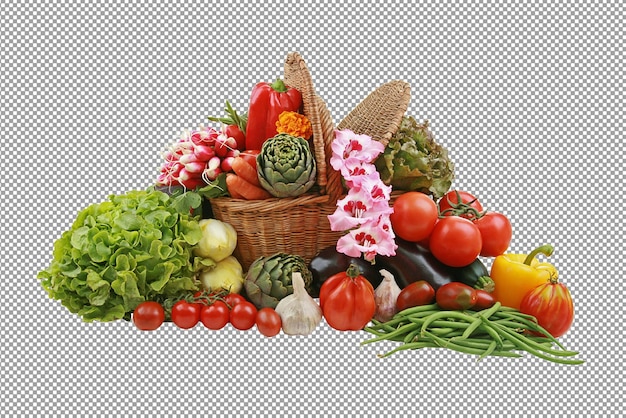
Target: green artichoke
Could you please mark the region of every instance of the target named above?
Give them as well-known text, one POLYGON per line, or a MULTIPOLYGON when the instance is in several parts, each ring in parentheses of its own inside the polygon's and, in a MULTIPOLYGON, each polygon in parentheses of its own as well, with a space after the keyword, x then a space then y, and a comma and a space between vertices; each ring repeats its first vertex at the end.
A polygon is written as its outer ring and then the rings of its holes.
POLYGON ((448 150, 436 142, 428 125, 428 120, 421 125, 411 116, 404 116, 398 130, 391 138, 383 153, 375 160, 375 165, 384 183, 398 190, 417 190, 432 195, 436 198, 440 198, 450 189, 454 176, 454 166, 448 155, 448 150))
POLYGON ((316 172, 315 160, 308 143, 305 139, 287 134, 278 134, 264 142, 260 153, 257 157, 257 170, 261 186, 275 197, 293 197, 298 196, 306 192, 315 184, 316 172))
POLYGON ((292 278, 292 272, 300 272, 304 281, 306 290, 310 295, 313 278, 305 260, 301 256, 282 253, 277 253, 271 256, 261 257, 254 261, 247 272, 244 283, 244 288, 248 299, 259 309, 266 307, 275 308, 280 300, 293 293, 292 278))

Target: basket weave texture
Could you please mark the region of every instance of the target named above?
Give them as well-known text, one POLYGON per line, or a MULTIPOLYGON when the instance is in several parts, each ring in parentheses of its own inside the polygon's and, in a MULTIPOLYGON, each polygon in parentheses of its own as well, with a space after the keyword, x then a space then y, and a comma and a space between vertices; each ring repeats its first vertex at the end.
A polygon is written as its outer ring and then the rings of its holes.
MULTIPOLYGON (((344 232, 332 231, 327 217, 335 211, 337 202, 345 193, 340 173, 330 167, 331 148, 334 137, 335 126, 324 100, 316 94, 308 67, 299 53, 293 52, 288 54, 284 66, 284 83, 301 91, 303 101, 303 112, 312 124, 313 136, 312 140, 317 172, 315 190, 294 198, 273 198, 261 200, 246 200, 221 197, 210 200, 214 217, 232 225, 237 232, 238 243, 234 254, 245 270, 259 257, 272 255, 279 252, 301 255, 308 262, 320 250, 336 243, 344 232)), ((386 144, 398 127, 407 108, 410 94, 408 83, 394 80, 376 89, 339 124, 338 129, 350 129, 356 133, 367 134, 386 144)))

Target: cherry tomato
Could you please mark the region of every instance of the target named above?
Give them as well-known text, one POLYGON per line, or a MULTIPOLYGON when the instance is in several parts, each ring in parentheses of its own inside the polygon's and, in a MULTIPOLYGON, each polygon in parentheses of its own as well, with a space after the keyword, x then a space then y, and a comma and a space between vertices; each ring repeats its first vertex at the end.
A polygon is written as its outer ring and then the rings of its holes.
POLYGON ((203 306, 200 312, 200 320, 205 327, 211 330, 218 330, 223 328, 230 321, 230 311, 226 303, 220 301, 216 301, 209 305, 203 306))
POLYGON ((260 154, 260 150, 244 150, 238 155, 240 156, 256 169, 257 163, 256 159, 258 154, 260 154))
POLYGON ((438 212, 436 203, 427 195, 420 192, 413 191, 404 193, 397 197, 393 204, 393 212, 390 216, 391 225, 395 233, 406 241, 415 242, 421 241, 429 237, 438 218, 438 212))
POLYGON ((231 309, 230 314, 230 321, 233 326, 234 327, 239 330, 247 330, 253 327, 255 323, 257 313, 257 309, 251 302, 243 301, 238 303, 231 309))
POLYGON ((520 307, 521 312, 532 315, 537 319, 538 324, 551 334, 553 337, 557 338, 563 335, 569 330, 574 318, 574 307, 570 292, 564 284, 558 282, 558 278, 552 281, 538 286, 527 293, 522 300, 520 307))
POLYGON ((453 310, 463 310, 472 308, 476 304, 478 297, 476 290, 473 288, 460 282, 453 282, 442 285, 436 292, 436 302, 442 309, 453 310))
POLYGON ((420 280, 409 284, 401 290, 396 301, 396 307, 398 312, 411 307, 424 305, 433 303, 435 296, 435 290, 426 280, 420 280))
POLYGON ((224 132, 227 136, 235 139, 237 146, 235 147, 239 150, 243 150, 245 147, 245 135, 237 125, 227 125, 224 132))
POLYGON ((431 234, 429 242, 429 248, 432 253, 438 260, 447 265, 453 267, 463 267, 472 263, 479 255, 482 248, 482 238, 478 227, 470 220, 457 216, 451 216, 440 219, 437 223, 431 234))
POLYGON ((236 305, 241 302, 245 302, 246 300, 241 294, 235 293, 230 293, 224 297, 224 301, 230 308, 231 309, 236 305))
POLYGON ((190 303, 185 300, 180 300, 173 305, 171 315, 172 322, 182 329, 189 329, 194 327, 199 322, 200 318, 201 305, 196 303, 190 303))
POLYGON ((476 310, 480 310, 489 308, 493 306, 496 302, 496 300, 493 294, 481 289, 476 289, 475 291, 477 297, 476 302, 472 309, 476 310))
POLYGON ((265 307, 258 311, 255 320, 257 328, 261 334, 267 337, 272 337, 276 335, 280 332, 282 326, 282 322, 281 318, 278 314, 274 309, 269 307, 265 307))
POLYGON ((512 227, 508 218, 503 214, 495 212, 488 212, 473 221, 478 228, 481 234, 482 242, 481 256, 490 257, 494 257, 503 254, 509 247, 512 236, 512 227))
POLYGON ((151 301, 145 301, 138 305, 133 312, 132 317, 134 323, 137 328, 141 330, 155 330, 161 326, 165 318, 165 314, 162 305, 157 302, 151 301))

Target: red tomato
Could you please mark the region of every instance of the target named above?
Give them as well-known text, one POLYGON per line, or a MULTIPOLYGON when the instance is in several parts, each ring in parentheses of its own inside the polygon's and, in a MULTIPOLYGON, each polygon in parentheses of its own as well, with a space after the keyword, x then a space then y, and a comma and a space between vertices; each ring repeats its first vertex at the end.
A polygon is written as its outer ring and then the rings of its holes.
POLYGON ((172 322, 174 322, 179 328, 186 329, 192 328, 199 322, 200 318, 201 305, 196 303, 190 303, 185 300, 180 300, 173 305, 171 315, 172 322))
POLYGON ((474 310, 480 310, 489 308, 493 306, 496 302, 496 300, 493 294, 481 289, 477 289, 475 290, 477 298, 475 305, 473 307, 474 310))
POLYGON ((451 216, 440 219, 437 223, 431 234, 429 242, 429 248, 432 253, 438 260, 447 265, 453 267, 463 267, 472 263, 479 255, 482 248, 482 238, 478 227, 470 220, 457 216, 451 216))
POLYGON ((482 242, 481 256, 490 257, 495 257, 504 253, 509 247, 512 236, 512 227, 508 218, 503 214, 495 212, 489 212, 472 221, 478 228, 481 234, 482 242))
POLYGON ((234 328, 241 330, 248 330, 254 326, 256 318, 257 313, 257 309, 251 302, 243 301, 238 303, 231 309, 230 314, 230 321, 234 328))
POLYGON ((134 323, 137 328, 141 330, 155 330, 161 326, 165 318, 165 314, 162 305, 157 302, 151 301, 145 301, 138 305, 133 312, 132 317, 134 323))
POLYGON ((328 324, 333 328, 339 330, 362 330, 375 314, 376 306, 374 288, 368 280, 360 274, 356 266, 352 265, 346 271, 335 274, 326 280, 321 286, 319 296, 321 309, 328 324))
MULTIPOLYGON (((467 204, 478 212, 483 212, 483 207, 480 201, 475 196, 468 192, 464 191, 452 190, 445 194, 438 202, 439 212, 445 216, 452 216, 456 214, 455 209, 459 206, 459 197, 462 204, 467 204)), ((472 218, 474 214, 468 213, 461 213, 460 216, 468 218, 472 218)))
POLYGON ((282 322, 281 318, 278 314, 274 309, 269 307, 261 308, 257 313, 256 318, 256 324, 257 328, 261 334, 267 337, 272 337, 276 335, 280 332, 282 326, 282 322))
POLYGON ((209 305, 203 306, 200 312, 200 320, 207 329, 214 330, 218 330, 223 328, 230 320, 230 312, 228 306, 223 301, 216 301, 209 305))
POLYGON ((232 310, 234 306, 238 304, 239 303, 246 301, 246 300, 241 294, 235 293, 230 293, 224 297, 224 301, 228 306, 232 310))
POLYGON ((426 280, 420 280, 409 284, 401 290, 396 301, 396 307, 398 311, 401 311, 408 308, 418 306, 425 305, 433 303, 435 296, 435 290, 426 280))
POLYGON ((532 315, 537 319, 538 324, 551 334, 553 337, 557 338, 563 335, 569 330, 574 318, 574 307, 570 292, 564 284, 558 282, 558 278, 553 281, 538 286, 527 293, 522 300, 520 307, 521 312, 532 315))
POLYGON ((237 146, 235 147, 239 150, 244 150, 245 146, 245 135, 237 125, 227 125, 224 132, 228 137, 232 137, 235 139, 237 146))
POLYGON ((411 242, 416 242, 421 241, 429 237, 438 218, 438 212, 436 203, 427 195, 420 192, 413 191, 404 193, 397 197, 393 204, 393 212, 390 216, 391 225, 394 231, 399 237, 411 242))
POLYGON ((478 297, 476 290, 473 288, 460 282, 453 282, 442 285, 436 292, 436 302, 442 309, 453 310, 463 310, 472 308, 476 304, 478 297))
POLYGON ((256 169, 257 165, 257 163, 256 159, 258 154, 260 154, 260 150, 244 150, 246 151, 242 151, 239 155, 240 156, 253 167, 256 169))

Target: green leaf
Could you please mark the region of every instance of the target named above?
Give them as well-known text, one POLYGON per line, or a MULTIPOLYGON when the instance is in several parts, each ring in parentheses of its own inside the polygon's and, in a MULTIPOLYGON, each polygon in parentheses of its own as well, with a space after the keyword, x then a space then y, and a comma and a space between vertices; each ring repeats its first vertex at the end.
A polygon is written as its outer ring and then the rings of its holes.
POLYGON ((228 196, 228 193, 226 185, 226 173, 220 173, 215 180, 209 183, 205 186, 199 189, 197 189, 197 193, 202 197, 209 199, 221 197, 228 196))
POLYGON ((173 207, 177 210, 176 211, 182 214, 189 214, 191 210, 199 207, 202 203, 202 199, 200 195, 191 191, 187 191, 179 195, 176 195, 171 198, 173 207))
POLYGON ((140 191, 131 191, 121 195, 111 195, 106 202, 91 205, 79 212, 70 229, 66 231, 55 241, 50 265, 37 274, 37 278, 50 297, 59 300, 70 312, 80 315, 84 321, 107 321, 130 317, 132 310, 142 301, 169 298, 197 289, 198 285, 195 279, 195 268, 201 264, 193 262, 193 248, 201 236, 198 220, 189 214, 190 206, 199 206, 202 199, 198 194, 187 192, 178 199, 171 198, 165 193, 151 189, 140 191))

